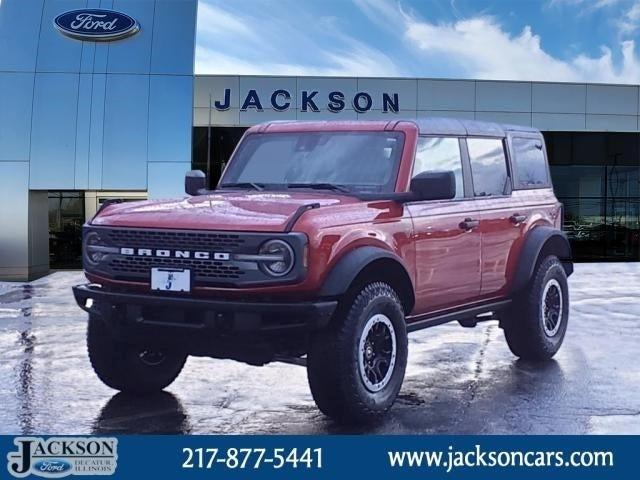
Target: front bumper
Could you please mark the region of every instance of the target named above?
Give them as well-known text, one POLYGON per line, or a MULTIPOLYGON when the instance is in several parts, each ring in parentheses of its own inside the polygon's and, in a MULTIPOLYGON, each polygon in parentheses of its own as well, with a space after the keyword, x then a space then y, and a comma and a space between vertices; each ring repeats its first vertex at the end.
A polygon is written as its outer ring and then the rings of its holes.
POLYGON ((176 296, 114 292, 106 290, 96 284, 85 284, 72 287, 74 296, 79 306, 84 310, 99 317, 119 333, 127 336, 141 334, 146 340, 150 337, 161 337, 177 339, 185 335, 195 337, 203 335, 240 335, 244 333, 283 333, 290 330, 304 331, 320 329, 327 326, 337 305, 337 301, 300 302, 292 303, 268 302, 253 302, 216 299, 215 300, 176 296))

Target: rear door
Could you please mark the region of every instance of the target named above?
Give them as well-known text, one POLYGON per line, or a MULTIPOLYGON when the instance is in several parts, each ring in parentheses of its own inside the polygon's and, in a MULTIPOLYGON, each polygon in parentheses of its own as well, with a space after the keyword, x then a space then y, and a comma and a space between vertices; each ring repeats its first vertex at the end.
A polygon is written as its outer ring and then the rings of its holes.
POLYGON ((499 138, 470 138, 466 141, 469 154, 475 202, 481 222, 479 231, 482 237, 482 271, 481 294, 483 298, 499 297, 506 293, 509 261, 513 261, 514 248, 522 236, 529 213, 528 209, 512 195, 512 176, 507 159, 505 139, 499 138))
POLYGON ((505 272, 503 276, 495 281, 493 288, 498 288, 497 293, 501 295, 505 292, 515 273, 522 246, 529 230, 537 225, 556 225, 556 220, 560 213, 560 208, 555 197, 551 184, 551 178, 542 135, 538 133, 528 132, 514 132, 507 138, 507 142, 513 185, 513 190, 509 207, 507 211, 511 232, 517 236, 511 244, 505 272))
POLYGON ((428 313, 475 301, 480 293, 480 261, 481 239, 479 228, 479 222, 474 213, 474 202, 469 182, 470 174, 467 162, 463 161, 466 155, 464 140, 456 137, 420 137, 418 141, 412 177, 425 171, 453 171, 456 179, 456 195, 453 200, 441 201, 428 201, 411 203, 406 206, 414 223, 414 243, 416 251, 416 305, 414 310, 416 314, 428 313))

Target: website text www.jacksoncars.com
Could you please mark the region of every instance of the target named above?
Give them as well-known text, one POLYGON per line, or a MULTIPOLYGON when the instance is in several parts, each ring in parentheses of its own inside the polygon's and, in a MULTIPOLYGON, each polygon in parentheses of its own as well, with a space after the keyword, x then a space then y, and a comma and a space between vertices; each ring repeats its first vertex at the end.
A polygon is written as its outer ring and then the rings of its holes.
POLYGON ((457 450, 451 446, 445 451, 422 451, 416 450, 394 451, 387 451, 389 466, 393 468, 431 468, 442 469, 449 472, 459 468, 553 468, 573 468, 614 467, 614 454, 609 451, 543 451, 537 450, 527 451, 493 450, 485 451, 478 444, 475 448, 466 450, 457 450))

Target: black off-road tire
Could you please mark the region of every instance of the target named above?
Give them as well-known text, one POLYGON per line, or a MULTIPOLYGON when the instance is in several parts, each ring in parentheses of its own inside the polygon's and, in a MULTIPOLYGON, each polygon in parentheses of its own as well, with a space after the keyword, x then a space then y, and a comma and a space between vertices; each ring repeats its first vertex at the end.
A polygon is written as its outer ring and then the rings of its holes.
POLYGON ((353 300, 350 304, 340 306, 331 324, 327 329, 312 336, 307 357, 307 374, 312 395, 318 407, 325 415, 344 423, 360 423, 373 420, 387 412, 394 402, 403 382, 406 367, 408 345, 405 318, 402 305, 395 291, 387 283, 377 282, 366 285, 354 295, 353 300), (395 336, 395 363, 385 371, 392 371, 385 384, 383 380, 376 384, 380 389, 374 392, 365 383, 361 369, 359 355, 365 355, 361 344, 371 337, 363 334, 368 324, 371 332, 374 325, 388 334, 389 340, 395 336), (387 326, 382 316, 386 317, 393 328, 393 332, 387 326))
POLYGON ((562 344, 568 324, 569 308, 569 298, 567 278, 564 268, 556 256, 548 256, 539 263, 529 284, 514 300, 503 323, 504 334, 508 345, 513 354, 525 360, 542 361, 551 359, 557 352, 562 344), (549 305, 557 304, 555 292, 559 289, 560 311, 557 317, 559 322, 554 329, 548 327, 554 326, 553 321, 544 322, 552 317, 545 318, 545 311, 550 311, 544 304, 546 297, 549 305))
POLYGON ((105 385, 120 391, 140 395, 158 392, 170 385, 177 377, 184 366, 187 356, 178 352, 163 352, 157 363, 142 361, 141 354, 145 349, 137 346, 125 343, 116 339, 106 324, 96 316, 90 314, 87 333, 87 346, 90 362, 96 374, 105 385))

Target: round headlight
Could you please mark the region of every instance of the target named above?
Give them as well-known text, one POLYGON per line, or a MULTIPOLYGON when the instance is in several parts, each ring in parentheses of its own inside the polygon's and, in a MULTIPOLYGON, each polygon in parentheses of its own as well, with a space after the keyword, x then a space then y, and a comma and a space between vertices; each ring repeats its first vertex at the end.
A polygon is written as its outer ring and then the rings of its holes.
POLYGON ((280 277, 286 275, 292 270, 295 260, 294 252, 290 246, 284 241, 275 239, 268 241, 260 247, 259 254, 265 258, 260 263, 261 269, 271 276, 280 277))
POLYGON ((89 232, 85 238, 85 257, 90 263, 95 264, 99 263, 103 258, 103 253, 97 249, 91 247, 99 246, 101 243, 101 238, 97 232, 89 232))

